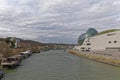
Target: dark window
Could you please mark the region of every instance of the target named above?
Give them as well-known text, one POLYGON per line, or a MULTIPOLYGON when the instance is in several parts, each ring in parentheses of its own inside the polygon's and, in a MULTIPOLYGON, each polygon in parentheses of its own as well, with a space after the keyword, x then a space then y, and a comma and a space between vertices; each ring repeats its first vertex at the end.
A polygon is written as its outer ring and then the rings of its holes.
POLYGON ((90 41, 85 41, 88 42, 90 41))
POLYGON ((117 41, 114 41, 114 43, 117 43, 117 41))
POLYGON ((81 49, 86 49, 83 47, 81 47, 81 49))
POLYGON ((87 45, 91 45, 91 43, 87 43, 87 45))
POLYGON ((91 51, 87 49, 86 51, 91 51))
POLYGON ((92 48, 87 48, 90 49, 92 48))
POLYGON ((111 43, 111 41, 108 42, 111 43))

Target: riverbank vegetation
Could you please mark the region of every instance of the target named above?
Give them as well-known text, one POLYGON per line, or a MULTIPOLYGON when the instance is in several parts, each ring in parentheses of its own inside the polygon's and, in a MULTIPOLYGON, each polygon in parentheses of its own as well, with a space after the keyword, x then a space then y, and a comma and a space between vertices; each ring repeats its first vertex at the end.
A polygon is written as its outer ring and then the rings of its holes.
POLYGON ((27 51, 25 50, 30 50, 34 53, 35 52, 48 50, 53 49, 61 49, 68 48, 68 47, 72 45, 70 44, 63 44, 49 43, 43 43, 31 40, 25 40, 18 38, 13 37, 10 37, 6 38, 0 38, 0 57, 7 57, 15 55, 19 53, 20 52, 27 51))

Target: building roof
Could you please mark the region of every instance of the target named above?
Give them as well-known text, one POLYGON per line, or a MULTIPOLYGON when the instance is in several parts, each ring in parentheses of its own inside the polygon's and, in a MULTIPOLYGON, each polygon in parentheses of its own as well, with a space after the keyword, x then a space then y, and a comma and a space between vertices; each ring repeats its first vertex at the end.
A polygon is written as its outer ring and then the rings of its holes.
POLYGON ((94 37, 92 36, 98 35, 98 31, 97 30, 93 28, 89 28, 86 32, 86 33, 81 34, 78 39, 78 44, 81 45, 82 45, 85 39, 89 37, 94 37))
POLYGON ((109 29, 111 30, 106 30, 99 33, 98 35, 106 34, 109 33, 117 31, 120 31, 120 29, 109 29))

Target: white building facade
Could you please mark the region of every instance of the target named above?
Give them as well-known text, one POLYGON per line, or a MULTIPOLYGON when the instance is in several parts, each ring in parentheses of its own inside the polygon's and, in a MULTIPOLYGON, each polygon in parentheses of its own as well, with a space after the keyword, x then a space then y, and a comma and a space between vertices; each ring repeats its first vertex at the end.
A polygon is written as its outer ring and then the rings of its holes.
POLYGON ((83 51, 94 51, 98 50, 103 51, 107 50, 112 51, 120 51, 120 31, 114 31, 116 32, 105 33, 107 34, 98 35, 91 37, 86 38, 83 43, 82 45, 78 46, 77 47, 78 50, 83 51))

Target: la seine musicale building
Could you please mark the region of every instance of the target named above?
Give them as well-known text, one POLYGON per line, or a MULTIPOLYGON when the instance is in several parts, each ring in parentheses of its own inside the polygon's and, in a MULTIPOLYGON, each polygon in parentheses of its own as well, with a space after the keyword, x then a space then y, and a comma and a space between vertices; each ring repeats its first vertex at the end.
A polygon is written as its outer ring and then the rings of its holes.
POLYGON ((93 28, 89 28, 91 29, 88 29, 86 33, 83 33, 83 34, 79 36, 78 40, 78 44, 80 45, 74 47, 74 49, 81 51, 98 51, 96 50, 103 51, 120 51, 120 30, 118 29, 113 29, 105 31, 98 33, 98 31, 93 28))

